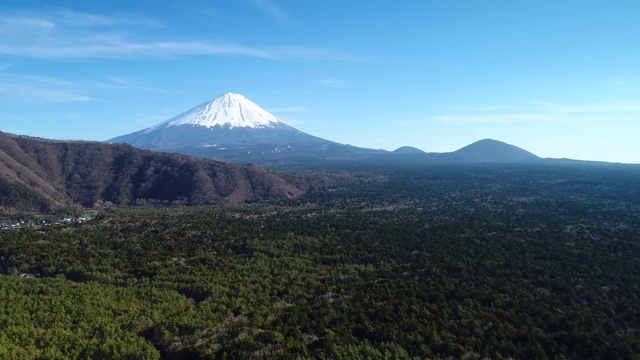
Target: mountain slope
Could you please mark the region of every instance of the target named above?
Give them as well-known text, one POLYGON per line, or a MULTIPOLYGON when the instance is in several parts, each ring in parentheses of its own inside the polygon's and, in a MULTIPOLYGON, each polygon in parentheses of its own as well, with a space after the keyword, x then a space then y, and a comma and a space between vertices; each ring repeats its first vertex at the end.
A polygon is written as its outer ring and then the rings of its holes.
POLYGON ((420 149, 414 147, 408 146, 403 146, 393 151, 394 154, 405 154, 403 155, 412 154, 424 154, 425 152, 420 149))
POLYGON ((91 142, 58 142, 11 135, 0 133, 0 183, 2 199, 0 205, 7 209, 40 210, 75 204, 88 207, 107 202, 120 204, 135 203, 174 203, 195 204, 236 203, 260 200, 267 198, 288 198, 300 196, 304 192, 275 174, 255 166, 237 166, 204 159, 197 159, 182 155, 139 150, 127 145, 119 145, 91 142))
POLYGON ((515 146, 499 141, 491 139, 484 139, 466 146, 452 153, 452 154, 468 161, 479 162, 518 162, 538 159, 537 156, 527 151, 515 146))

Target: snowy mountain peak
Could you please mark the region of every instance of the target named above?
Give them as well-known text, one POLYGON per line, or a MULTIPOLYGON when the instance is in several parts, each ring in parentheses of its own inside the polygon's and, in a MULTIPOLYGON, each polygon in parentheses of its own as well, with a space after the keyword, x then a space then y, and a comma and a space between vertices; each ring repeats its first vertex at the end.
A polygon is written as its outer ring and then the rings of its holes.
POLYGON ((234 93, 226 93, 208 102, 203 103, 154 127, 147 129, 148 132, 161 128, 172 126, 187 125, 192 125, 203 126, 209 128, 216 126, 232 128, 240 127, 251 128, 257 128, 272 127, 281 123, 281 121, 242 95, 234 93))

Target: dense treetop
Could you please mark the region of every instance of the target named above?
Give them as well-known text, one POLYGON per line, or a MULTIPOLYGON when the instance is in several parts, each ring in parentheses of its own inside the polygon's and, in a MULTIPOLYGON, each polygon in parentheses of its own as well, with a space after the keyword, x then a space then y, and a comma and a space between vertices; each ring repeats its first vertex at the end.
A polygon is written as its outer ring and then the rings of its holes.
POLYGON ((104 211, 86 223, 0 231, 0 267, 6 275, 0 278, 0 359, 127 358, 328 358, 335 359, 406 358, 523 358, 638 359, 640 310, 640 172, 628 167, 577 167, 532 165, 433 167, 421 170, 386 170, 383 182, 372 182, 354 187, 313 191, 300 199, 284 199, 244 206, 158 207, 143 206, 104 211))

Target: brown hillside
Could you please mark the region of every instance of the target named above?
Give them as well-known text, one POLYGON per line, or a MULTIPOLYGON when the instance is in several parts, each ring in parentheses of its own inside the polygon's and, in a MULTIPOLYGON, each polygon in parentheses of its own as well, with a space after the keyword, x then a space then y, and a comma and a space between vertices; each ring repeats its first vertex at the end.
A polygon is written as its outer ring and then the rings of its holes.
POLYGON ((37 200, 40 208, 44 202, 49 208, 67 205, 78 205, 89 207, 106 202, 118 204, 168 203, 199 204, 238 203, 255 201, 268 198, 291 198, 299 196, 305 192, 277 175, 257 166, 238 166, 205 159, 198 159, 182 155, 162 153, 136 149, 128 145, 118 145, 93 142, 67 142, 46 140, 0 133, 0 206, 7 208, 31 208, 33 201, 24 203, 24 193, 37 200))

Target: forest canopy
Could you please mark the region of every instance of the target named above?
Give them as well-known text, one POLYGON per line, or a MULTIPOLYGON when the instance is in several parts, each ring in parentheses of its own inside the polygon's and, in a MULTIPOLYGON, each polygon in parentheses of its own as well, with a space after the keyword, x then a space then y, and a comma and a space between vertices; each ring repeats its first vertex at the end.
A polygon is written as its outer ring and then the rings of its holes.
POLYGON ((638 171, 620 168, 519 165, 444 167, 386 171, 386 180, 331 190, 316 190, 298 199, 283 199, 241 206, 159 207, 144 206, 106 210, 88 222, 0 230, 0 321, 0 359, 122 358, 127 359, 190 358, 328 358, 334 359, 407 358, 521 358, 640 359, 638 327, 640 320, 640 176, 638 171))

